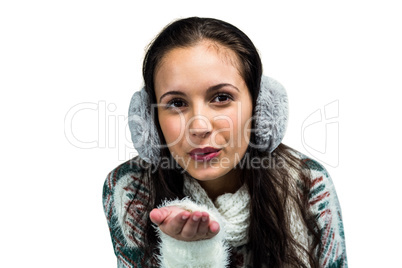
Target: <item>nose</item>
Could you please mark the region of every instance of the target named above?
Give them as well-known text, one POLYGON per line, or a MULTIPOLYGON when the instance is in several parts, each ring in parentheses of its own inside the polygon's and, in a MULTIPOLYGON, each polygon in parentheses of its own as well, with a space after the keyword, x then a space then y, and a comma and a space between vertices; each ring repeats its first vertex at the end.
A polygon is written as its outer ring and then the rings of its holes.
POLYGON ((205 138, 209 136, 207 135, 210 135, 212 131, 212 126, 210 121, 206 116, 200 115, 195 115, 188 121, 189 129, 190 136, 194 138, 205 138))

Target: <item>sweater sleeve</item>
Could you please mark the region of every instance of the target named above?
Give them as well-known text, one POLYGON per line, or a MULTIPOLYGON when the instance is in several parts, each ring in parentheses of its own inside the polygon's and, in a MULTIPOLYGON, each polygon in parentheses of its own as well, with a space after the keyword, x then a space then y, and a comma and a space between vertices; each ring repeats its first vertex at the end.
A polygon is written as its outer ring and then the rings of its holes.
POLYGON ((166 268, 196 267, 199 268, 225 268, 228 264, 228 248, 224 240, 224 227, 219 215, 215 214, 204 206, 196 203, 187 198, 180 200, 175 200, 166 202, 161 206, 176 206, 194 211, 203 211, 208 212, 212 220, 217 221, 220 226, 220 230, 217 235, 210 239, 189 242, 177 240, 163 233, 160 229, 156 227, 161 241, 160 246, 160 253, 159 260, 161 267, 166 268))
POLYGON ((319 260, 320 267, 340 267, 345 268, 348 266, 346 253, 344 229, 342 219, 341 209, 334 185, 330 176, 325 168, 320 164, 318 162, 311 159, 307 159, 306 162, 310 169, 312 182, 310 190, 309 199, 310 208, 316 218, 319 228, 319 232, 321 237, 320 241, 321 247, 320 252, 317 252, 319 260))
POLYGON ((151 260, 144 260, 144 255, 140 248, 143 244, 144 231, 145 207, 144 205, 146 201, 148 193, 147 189, 143 185, 141 174, 137 170, 133 169, 133 164, 126 162, 109 173, 104 183, 102 199, 103 199, 103 206, 108 225, 115 255, 117 259, 117 267, 133 268, 134 267, 151 267, 151 260))

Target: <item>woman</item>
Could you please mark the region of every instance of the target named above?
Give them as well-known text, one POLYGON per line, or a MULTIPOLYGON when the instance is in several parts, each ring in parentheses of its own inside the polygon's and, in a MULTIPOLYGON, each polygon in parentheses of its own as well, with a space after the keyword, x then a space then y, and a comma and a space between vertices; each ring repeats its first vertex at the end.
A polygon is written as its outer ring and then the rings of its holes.
POLYGON ((119 267, 347 267, 343 228, 339 203, 330 176, 322 165, 281 143, 287 124, 287 98, 283 87, 276 81, 262 75, 262 64, 256 48, 245 34, 235 27, 223 21, 205 18, 186 18, 170 24, 157 36, 148 49, 143 64, 144 89, 134 94, 129 110, 129 123, 133 141, 139 155, 116 168, 108 176, 104 185, 103 202, 119 267))

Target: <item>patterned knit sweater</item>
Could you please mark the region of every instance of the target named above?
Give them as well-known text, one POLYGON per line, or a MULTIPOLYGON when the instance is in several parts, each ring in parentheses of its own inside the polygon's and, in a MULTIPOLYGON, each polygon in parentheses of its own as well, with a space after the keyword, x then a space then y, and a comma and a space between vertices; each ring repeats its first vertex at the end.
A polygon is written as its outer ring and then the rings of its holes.
MULTIPOLYGON (((141 249, 144 245, 144 232, 148 214, 144 211, 150 196, 150 191, 145 186, 151 171, 140 167, 138 156, 116 167, 107 175, 103 190, 103 203, 118 267, 213 267, 220 268, 226 266, 229 246, 237 267, 251 267, 249 263, 249 253, 247 249, 247 238, 241 237, 233 242, 229 237, 233 232, 237 238, 241 235, 240 229, 244 228, 245 214, 228 216, 236 220, 236 224, 231 224, 224 220, 225 213, 232 214, 234 210, 224 206, 231 197, 233 207, 233 199, 244 199, 246 195, 243 187, 233 195, 229 194, 219 197, 215 203, 208 199, 198 183, 194 183, 185 176, 185 193, 200 192, 195 196, 191 196, 195 202, 187 198, 183 200, 172 200, 164 205, 176 205, 194 210, 207 211, 223 227, 218 235, 212 239, 193 242, 178 241, 158 231, 161 240, 160 247, 161 255, 151 260, 145 259, 141 249), (225 233, 225 223, 228 227, 225 233), (238 226, 238 232, 234 230, 238 226)), ((317 253, 319 259, 320 267, 347 267, 347 260, 341 211, 333 183, 327 171, 322 165, 298 152, 299 158, 303 159, 310 171, 312 181, 309 197, 310 210, 316 218, 319 228, 321 239, 321 252, 317 253)), ((291 229, 296 239, 303 244, 307 241, 299 219, 297 213, 290 218, 293 224, 291 229)), ((242 208, 238 211, 244 211, 245 204, 235 201, 242 208)))

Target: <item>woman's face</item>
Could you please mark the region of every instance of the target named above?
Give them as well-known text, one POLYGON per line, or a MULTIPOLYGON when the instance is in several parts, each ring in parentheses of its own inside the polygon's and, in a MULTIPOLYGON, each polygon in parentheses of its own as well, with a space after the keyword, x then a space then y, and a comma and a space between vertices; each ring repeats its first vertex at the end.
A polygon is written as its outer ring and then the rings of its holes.
POLYGON ((203 41, 194 46, 183 48, 176 48, 168 52, 162 59, 156 71, 154 79, 156 97, 158 106, 158 114, 160 126, 169 149, 176 162, 193 177, 202 181, 214 180, 218 178, 233 179, 230 172, 245 154, 249 142, 252 112, 252 99, 247 87, 239 71, 239 63, 235 53, 231 50, 210 41, 203 41), (194 149, 210 147, 210 152, 193 151, 194 149))

